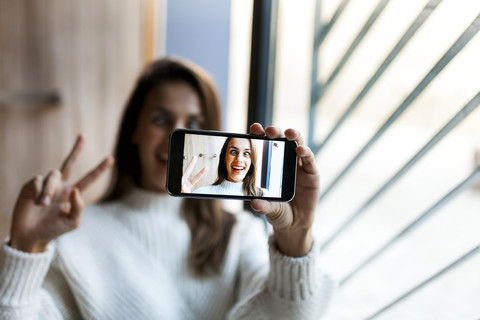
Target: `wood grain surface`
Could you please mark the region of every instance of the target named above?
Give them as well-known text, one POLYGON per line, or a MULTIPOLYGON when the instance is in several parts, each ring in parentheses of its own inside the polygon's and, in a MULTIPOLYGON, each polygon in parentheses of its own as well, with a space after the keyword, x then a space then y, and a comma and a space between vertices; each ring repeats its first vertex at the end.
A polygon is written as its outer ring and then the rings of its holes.
MULTIPOLYGON (((152 50, 154 31, 147 28, 153 28, 151 7, 153 0, 134 1, 54 0, 0 0, 0 191, 0 239, 8 236, 12 210, 22 184, 36 174, 44 175, 50 170, 59 167, 72 146, 77 135, 81 133, 87 137, 87 143, 75 169, 74 180, 91 168, 105 156, 111 154, 116 137, 118 122, 128 95, 147 57, 152 58, 152 52, 144 53, 145 48, 152 50), (58 95, 58 101, 43 98, 53 94, 58 95)), ((109 177, 105 176, 86 192, 85 197, 88 202, 95 201, 102 193, 109 177)))

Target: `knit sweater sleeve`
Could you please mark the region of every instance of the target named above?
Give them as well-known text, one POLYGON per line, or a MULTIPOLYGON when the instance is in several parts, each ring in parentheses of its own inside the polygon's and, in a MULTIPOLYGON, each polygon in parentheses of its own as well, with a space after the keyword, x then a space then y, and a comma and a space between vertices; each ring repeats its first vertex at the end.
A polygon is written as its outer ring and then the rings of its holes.
POLYGON ((240 268, 243 274, 240 278, 241 286, 240 300, 231 312, 229 319, 320 319, 325 313, 332 297, 334 289, 334 281, 318 267, 319 253, 318 243, 314 242, 312 249, 306 256, 297 258, 286 256, 277 249, 274 236, 269 237, 268 246, 269 257, 266 262, 267 266, 263 267, 251 260, 253 257, 252 253, 259 245, 254 244, 248 249, 247 258, 242 260, 240 268))
POLYGON ((53 245, 49 245, 45 252, 36 254, 31 254, 16 250, 4 243, 0 247, 0 320, 7 319, 11 320, 22 319, 63 319, 61 308, 55 300, 55 295, 45 288, 45 278, 50 269, 55 252, 53 245))

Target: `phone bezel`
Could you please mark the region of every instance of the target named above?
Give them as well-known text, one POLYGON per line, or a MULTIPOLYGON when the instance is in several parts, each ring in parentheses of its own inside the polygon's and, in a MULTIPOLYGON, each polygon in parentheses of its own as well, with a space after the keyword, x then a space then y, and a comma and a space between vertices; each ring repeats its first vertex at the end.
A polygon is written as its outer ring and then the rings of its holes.
POLYGON ((173 196, 196 198, 237 199, 241 200, 262 199, 270 201, 290 201, 295 195, 295 188, 297 165, 298 160, 295 150, 297 146, 296 141, 291 141, 285 138, 277 138, 271 139, 266 136, 260 136, 238 133, 225 132, 210 130, 176 129, 170 135, 168 157, 167 175, 166 188, 168 193, 173 196), (211 194, 201 194, 181 193, 181 181, 183 173, 183 163, 185 134, 193 134, 209 136, 234 137, 263 140, 280 141, 285 142, 283 175, 282 186, 282 194, 280 198, 276 197, 223 195, 211 194))

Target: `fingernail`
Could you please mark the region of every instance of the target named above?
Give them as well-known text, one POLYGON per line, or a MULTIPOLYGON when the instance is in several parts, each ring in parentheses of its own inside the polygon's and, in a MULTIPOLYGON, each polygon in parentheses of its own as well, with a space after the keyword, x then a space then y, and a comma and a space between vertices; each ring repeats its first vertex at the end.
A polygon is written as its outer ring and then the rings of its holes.
POLYGON ((41 199, 41 203, 45 205, 49 205, 51 203, 51 199, 49 195, 44 195, 41 199))
POLYGON ((60 210, 65 213, 69 213, 71 208, 71 204, 67 202, 62 202, 59 206, 60 210))

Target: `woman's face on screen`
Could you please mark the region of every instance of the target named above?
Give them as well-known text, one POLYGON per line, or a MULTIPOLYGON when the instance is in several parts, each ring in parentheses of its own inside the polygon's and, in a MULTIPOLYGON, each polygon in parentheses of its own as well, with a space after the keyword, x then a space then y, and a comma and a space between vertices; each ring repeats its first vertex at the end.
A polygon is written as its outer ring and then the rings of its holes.
POLYGON ((225 161, 227 173, 227 180, 231 182, 242 182, 250 168, 251 164, 251 147, 249 139, 237 138, 232 138, 229 142, 227 148, 225 157, 225 161))

